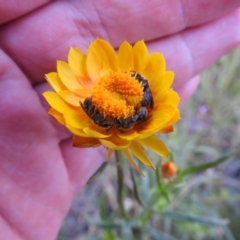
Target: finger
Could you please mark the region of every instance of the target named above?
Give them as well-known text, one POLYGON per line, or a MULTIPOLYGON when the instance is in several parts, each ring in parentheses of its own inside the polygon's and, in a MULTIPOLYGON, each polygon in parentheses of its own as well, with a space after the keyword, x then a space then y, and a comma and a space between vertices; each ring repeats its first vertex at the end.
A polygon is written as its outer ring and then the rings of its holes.
POLYGON ((186 103, 189 98, 193 95, 197 88, 199 84, 200 78, 198 75, 196 76, 191 79, 185 84, 179 88, 175 90, 178 92, 178 93, 180 97, 181 101, 180 100, 180 105, 182 105, 186 103))
MULTIPOLYGON (((156 0, 148 2, 143 1, 133 6, 129 5, 129 2, 123 1, 113 1, 110 9, 107 1, 96 2, 88 1, 55 2, 12 24, 0 32, 0 43, 5 50, 11 55, 27 75, 34 79, 34 82, 44 81, 43 74, 52 71, 55 67, 55 59, 65 59, 70 46, 77 46, 85 51, 90 41, 97 36, 111 41, 114 47, 118 47, 120 42, 125 39, 131 42, 141 39, 151 40, 177 32, 186 27, 199 25, 205 21, 209 21, 223 15, 227 12, 234 8, 239 4, 239 0, 225 1, 227 0, 213 0, 205 6, 201 0, 176 1, 164 1, 160 2, 156 0), (121 21, 116 21, 116 16, 120 16, 121 21), (114 19, 114 21, 109 21, 109 19, 114 19)), ((229 26, 229 28, 237 28, 235 26, 229 26)))
MULTIPOLYGON (((56 131, 51 124, 48 117, 39 100, 38 97, 25 77, 9 58, 0 50, 0 64, 1 68, 0 77, 0 157, 0 169, 4 171, 4 173, 20 186, 26 184, 25 186, 33 191, 37 190, 38 183, 42 180, 37 173, 39 169, 39 164, 45 164, 45 177, 49 174, 53 165, 60 165, 59 160, 61 156, 58 146, 59 140, 57 137, 56 131), (32 180, 28 182, 23 182, 24 178, 32 180), (30 169, 36 170, 34 176, 30 169), (49 161, 49 159, 57 159, 55 160, 49 161)), ((47 177, 44 182, 48 181, 47 177)), ((51 186, 48 182, 48 187, 51 186)))
POLYGON ((26 78, 14 63, 0 49, 0 64, 1 68, 0 75, 0 177, 0 219, 1 239, 19 239, 16 236, 12 238, 9 231, 13 230, 22 239, 46 239, 46 235, 53 240, 56 235, 56 232, 60 226, 63 216, 67 211, 71 200, 68 182, 68 175, 62 157, 55 131, 49 122, 45 112, 40 103, 39 99, 26 78), (5 219, 8 229, 1 228, 2 219, 5 219), (22 220, 31 218, 31 222, 22 220), (56 198, 59 203, 56 205, 56 198), (30 232, 29 229, 36 229, 30 232))
POLYGON ((81 188, 82 189, 84 185, 85 186, 90 177, 91 177, 102 164, 106 159, 106 150, 104 147, 92 148, 87 148, 83 149, 77 148, 72 147, 72 139, 71 139, 63 141, 60 145, 62 150, 62 154, 65 160, 65 164, 67 169, 68 169, 70 181, 72 184, 72 190, 74 194, 77 194, 81 188))
POLYGON ((201 72, 215 62, 222 56, 229 52, 239 45, 240 41, 240 9, 223 18, 196 28, 192 28, 170 37, 149 43, 150 52, 159 51, 163 53, 167 62, 167 67, 175 72, 175 80, 174 87, 177 88, 181 87, 184 83, 201 72))
MULTIPOLYGON (((170 0, 166 1, 162 0, 142 1, 132 4, 127 0, 111 1, 111 6, 109 9, 109 1, 105 0, 85 1, 83 4, 76 0, 73 3, 77 10, 84 15, 89 24, 89 29, 98 36, 109 40, 116 47, 118 47, 120 43, 127 39, 129 41, 133 43, 143 38, 146 41, 173 34, 187 28, 195 26, 214 20, 223 16, 237 8, 240 4, 240 0, 211 0, 207 1, 197 0, 170 0), (96 13, 98 22, 94 21, 96 13), (96 12, 93 14, 87 14, 91 12, 96 12)), ((77 26, 81 26, 83 21, 82 16, 76 19, 77 26)))
POLYGON ((163 53, 166 59, 167 64, 167 68, 175 72, 175 80, 174 87, 177 89, 184 85, 187 81, 195 76, 215 62, 222 56, 238 46, 240 42, 240 10, 230 14, 225 17, 205 25, 187 30, 167 38, 153 41, 148 44, 150 52, 158 51, 163 53))
POLYGON ((0 64, 1 68, 0 75, 0 122, 1 126, 0 131, 0 146, 4 147, 8 150, 6 145, 4 143, 12 144, 15 148, 20 147, 20 149, 14 152, 21 152, 21 147, 24 147, 24 143, 29 144, 37 143, 39 141, 45 136, 49 138, 55 138, 55 132, 48 120, 46 113, 41 104, 36 93, 25 76, 9 57, 4 52, 0 50, 0 64), (35 139, 33 132, 37 132, 38 139, 35 139), (25 130, 28 130, 29 135, 25 135, 25 130))
POLYGON ((28 13, 36 9, 50 1, 51 0, 34 0, 36 1, 28 0, 21 1, 17 0, 6 1, 4 0, 0 0, 0 7, 1 5, 0 12, 0 24, 4 23, 11 20, 15 19, 28 13))

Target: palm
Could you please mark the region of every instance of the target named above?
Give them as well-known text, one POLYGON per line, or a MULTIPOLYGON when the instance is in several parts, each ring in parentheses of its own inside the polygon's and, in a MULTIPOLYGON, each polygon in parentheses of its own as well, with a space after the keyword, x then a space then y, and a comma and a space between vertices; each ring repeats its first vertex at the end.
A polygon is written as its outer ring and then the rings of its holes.
MULTIPOLYGON (((186 11, 184 19, 178 10, 180 3, 175 9, 173 4, 159 6, 159 1, 152 1, 144 7, 144 3, 131 7, 127 1, 115 1, 109 10, 108 1, 101 0, 96 4, 92 1, 63 1, 51 3, 8 24, 3 24, 0 28, 0 44, 4 51, 0 52, 0 64, 1 68, 0 77, 0 159, 0 207, 1 217, 0 222, 5 230, 0 232, 7 239, 23 238, 30 239, 53 239, 69 207, 72 197, 85 183, 88 178, 99 166, 104 160, 104 148, 79 150, 71 147, 71 137, 69 133, 56 125, 46 113, 46 109, 39 94, 48 87, 44 80, 44 73, 55 70, 55 59, 65 59, 70 46, 77 46, 85 50, 87 45, 97 36, 107 39, 116 47, 125 39, 132 42, 142 38, 147 40, 151 51, 163 51, 166 56, 169 68, 175 70, 177 78, 175 86, 184 99, 193 92, 197 84, 197 79, 189 80, 199 72, 235 46, 239 41, 237 18, 237 13, 232 14, 217 22, 200 26, 192 30, 181 30, 186 27, 199 25, 221 16, 240 4, 237 0, 229 2, 225 5, 223 0, 211 1, 216 4, 209 9, 197 8, 198 12, 186 11), (225 31, 229 33, 222 36, 221 43, 213 40, 225 31), (204 37, 208 32, 212 34, 208 38, 204 37), (182 60, 177 61, 176 54, 182 60), (168 17, 175 13, 175 18, 168 17), (198 39, 202 37, 200 46, 198 39), (119 21, 115 21, 116 15, 119 21), (217 27, 221 22, 221 28, 217 27), (151 16, 152 10, 155 15, 151 16)), ((9 15, 5 15, 1 21, 7 20, 9 15)), ((193 1, 196 6, 198 1, 193 1)))

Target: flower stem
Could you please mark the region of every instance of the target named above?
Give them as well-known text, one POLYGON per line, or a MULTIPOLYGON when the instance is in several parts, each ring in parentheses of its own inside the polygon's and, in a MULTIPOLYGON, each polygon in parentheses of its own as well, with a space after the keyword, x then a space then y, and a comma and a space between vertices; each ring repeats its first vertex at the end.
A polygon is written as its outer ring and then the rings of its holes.
POLYGON ((120 150, 116 150, 115 152, 116 156, 117 168, 117 175, 118 187, 118 191, 117 198, 120 211, 122 215, 125 219, 128 219, 128 216, 125 210, 124 204, 123 201, 123 192, 124 186, 123 175, 123 169, 121 164, 122 158, 122 154, 120 150))

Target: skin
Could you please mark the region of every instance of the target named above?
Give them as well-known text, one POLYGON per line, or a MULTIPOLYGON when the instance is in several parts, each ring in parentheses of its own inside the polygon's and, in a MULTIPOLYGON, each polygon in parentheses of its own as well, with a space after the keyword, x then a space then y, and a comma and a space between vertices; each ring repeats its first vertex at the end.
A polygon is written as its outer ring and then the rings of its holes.
POLYGON ((147 42, 150 52, 159 51, 163 52, 167 61, 167 68, 175 71, 176 77, 174 88, 179 92, 184 103, 196 89, 199 81, 197 74, 212 64, 222 56, 236 47, 240 41, 240 13, 237 9, 240 5, 240 0, 166 0, 139 1, 132 6, 129 1, 123 0, 109 1, 105 0, 95 1, 67 1, 27 0, 23 1, 15 0, 8 1, 0 0, 0 135, 0 238, 17 240, 24 239, 46 240, 55 239, 64 218, 68 211, 73 197, 85 185, 87 180, 97 169, 105 159, 105 149, 101 148, 93 149, 78 149, 72 147, 71 134, 52 120, 47 114, 47 107, 40 94, 49 88, 44 78, 44 74, 55 70, 56 59, 66 60, 69 46, 77 46, 85 51, 92 40, 97 37, 107 39, 116 49, 125 38, 132 43, 142 38, 147 42))

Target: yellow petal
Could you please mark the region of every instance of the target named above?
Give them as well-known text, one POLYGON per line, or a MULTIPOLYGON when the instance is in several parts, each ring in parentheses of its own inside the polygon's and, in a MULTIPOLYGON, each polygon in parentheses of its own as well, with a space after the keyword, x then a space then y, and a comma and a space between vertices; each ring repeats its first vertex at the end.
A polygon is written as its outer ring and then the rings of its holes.
POLYGON ((70 90, 78 89, 82 89, 83 88, 79 82, 79 81, 75 75, 74 74, 69 65, 65 62, 61 61, 57 61, 57 70, 60 78, 64 85, 70 90))
POLYGON ((157 110, 152 113, 154 115, 152 115, 154 119, 154 121, 156 121, 155 119, 161 119, 164 114, 165 118, 164 122, 167 123, 172 117, 174 115, 177 108, 176 107, 169 104, 163 104, 157 108, 155 109, 157 110))
POLYGON ((56 92, 58 92, 62 90, 66 90, 67 89, 61 81, 57 73, 56 72, 52 72, 50 73, 45 75, 47 81, 56 92))
POLYGON ((165 157, 166 158, 168 157, 169 153, 168 149, 164 143, 155 135, 155 134, 147 138, 139 140, 142 144, 145 144, 143 145, 149 148, 161 156, 165 157))
POLYGON ((169 91, 173 82, 174 77, 174 73, 170 71, 169 71, 167 72, 166 72, 159 77, 160 78, 155 80, 157 81, 152 81, 150 85, 151 91, 154 97, 155 102, 157 101, 161 101, 161 97, 165 95, 167 91, 169 91))
POLYGON ((132 46, 126 41, 124 41, 121 45, 118 51, 118 57, 117 55, 118 64, 119 68, 123 71, 127 71, 135 69, 134 68, 133 57, 133 53, 132 46))
POLYGON ((65 101, 71 105, 75 106, 76 107, 80 107, 80 101, 84 100, 82 99, 84 98, 81 98, 68 90, 64 90, 66 91, 60 91, 59 94, 64 100, 65 101))
POLYGON ((104 130, 99 128, 99 131, 95 130, 99 127, 96 127, 94 130, 94 127, 88 128, 89 127, 83 129, 83 131, 89 136, 96 138, 106 138, 112 135, 109 131, 109 133, 104 130))
POLYGON ((87 72, 86 63, 86 56, 77 48, 71 47, 71 48, 68 55, 68 62, 70 67, 75 75, 76 76, 82 77, 86 77, 88 76, 87 72))
POLYGON ((117 56, 115 51, 109 43, 101 39, 96 39, 90 46, 88 51, 87 58, 87 70, 90 77, 93 81, 96 81, 102 76, 111 70, 117 70, 117 56))
MULTIPOLYGON (((163 104, 154 109, 154 110, 152 113, 152 117, 154 122, 162 123, 161 128, 164 128, 174 124, 175 123, 179 120, 181 119, 179 111, 176 106, 173 106, 169 104, 163 104), (165 116, 165 119, 161 118, 164 116, 165 116)), ((158 128, 159 130, 161 129, 159 128, 158 128)), ((160 128, 160 123, 159 126, 160 128)))
POLYGON ((91 88, 93 83, 88 75, 86 63, 87 57, 77 48, 72 47, 69 52, 68 57, 68 59, 69 65, 73 72, 75 76, 80 83, 82 87, 89 89, 91 88))
POLYGON ((154 99, 154 107, 159 110, 162 109, 164 104, 167 105, 171 105, 177 107, 180 101, 180 97, 179 96, 176 92, 171 89, 164 93, 164 95, 158 94, 156 95, 154 99))
POLYGON ((169 119, 170 118, 168 114, 164 112, 153 112, 151 117, 149 120, 144 123, 138 125, 136 131, 140 134, 139 138, 142 137, 143 133, 145 136, 143 137, 146 137, 145 133, 146 134, 149 136, 150 134, 151 136, 153 132, 157 131, 157 130, 162 128, 165 127, 165 126, 169 119))
POLYGON ((92 125, 92 120, 88 117, 84 111, 79 108, 79 110, 74 112, 66 112, 64 115, 65 122, 71 126, 78 129, 82 129, 92 125))
POLYGON ((102 128, 99 127, 94 124, 92 119, 80 108, 79 107, 78 111, 72 112, 73 113, 68 113, 68 112, 64 114, 64 118, 66 123, 66 126, 73 131, 74 134, 82 136, 83 135, 87 137, 100 138, 106 138, 112 135, 112 132, 110 131, 106 131, 102 128))
POLYGON ((139 41, 133 46, 133 52, 134 66, 134 70, 141 73, 141 72, 145 67, 148 60, 148 50, 143 40, 139 41))
POLYGON ((97 139, 93 138, 88 138, 76 136, 75 135, 73 141, 73 145, 74 147, 83 148, 92 147, 96 147, 100 145, 101 145, 97 139))
POLYGON ((144 164, 149 167, 155 169, 155 167, 144 151, 144 149, 142 145, 137 141, 132 141, 131 146, 130 144, 129 148, 134 155, 144 164))
POLYGON ((115 134, 118 134, 116 135, 123 139, 132 140, 133 140, 139 136, 139 133, 134 129, 130 129, 130 130, 123 132, 119 131, 115 134))
POLYGON ((145 67, 142 71, 141 73, 148 79, 149 84, 153 87, 154 85, 154 83, 159 85, 161 84, 161 77, 164 73, 165 75, 166 67, 166 66, 164 58, 162 54, 158 53, 153 53, 149 58, 149 59, 145 67))
POLYGON ((99 80, 101 76, 102 62, 99 56, 97 55, 93 52, 89 52, 87 56, 87 64, 88 74, 93 82, 95 82, 99 80))
POLYGON ((99 39, 95 39, 97 40, 93 42, 92 46, 90 46, 90 50, 93 51, 95 51, 97 53, 102 53, 102 55, 105 55, 106 59, 109 63, 110 66, 112 70, 117 70, 117 56, 115 51, 111 45, 107 41, 97 38, 99 39))
POLYGON ((169 133, 174 131, 174 130, 173 126, 167 126, 165 127, 158 132, 160 133, 169 133))
POLYGON ((46 92, 44 93, 43 94, 44 98, 46 99, 50 106, 56 110, 61 113, 68 112, 74 112, 74 108, 71 108, 57 93, 53 92, 46 92))
POLYGON ((48 114, 54 117, 60 124, 65 125, 65 121, 62 114, 55 110, 56 109, 50 108, 48 112, 48 114))
POLYGON ((131 153, 128 148, 125 148, 121 150, 127 159, 134 168, 142 175, 144 175, 142 171, 134 161, 132 156, 131 153))
POLYGON ((128 140, 121 139, 115 136, 111 136, 111 137, 103 139, 99 139, 100 142, 105 146, 111 149, 116 150, 122 149, 128 147, 131 143, 131 141, 126 141, 128 140))
POLYGON ((174 113, 167 123, 166 124, 164 128, 167 128, 171 126, 179 120, 181 119, 181 118, 180 114, 179 109, 176 108, 176 109, 174 113))
POLYGON ((77 90, 73 90, 70 92, 72 92, 76 95, 80 97, 78 98, 84 99, 91 96, 92 91, 87 89, 79 89, 77 90))
POLYGON ((84 133, 82 129, 75 128, 70 125, 66 122, 65 126, 69 129, 69 131, 75 135, 75 136, 86 137, 84 138, 89 138, 89 136, 85 133, 84 133))

